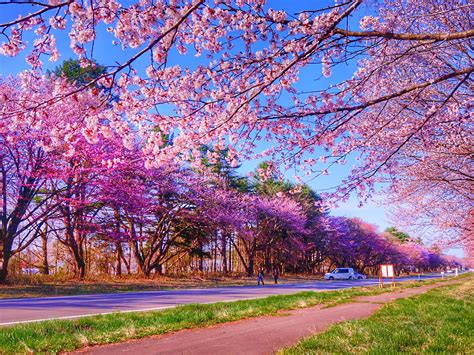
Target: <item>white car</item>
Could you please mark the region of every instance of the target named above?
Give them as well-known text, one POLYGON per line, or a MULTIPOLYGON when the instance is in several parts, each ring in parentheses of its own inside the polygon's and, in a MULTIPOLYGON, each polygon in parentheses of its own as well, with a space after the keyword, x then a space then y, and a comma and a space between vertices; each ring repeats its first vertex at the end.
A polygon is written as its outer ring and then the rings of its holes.
POLYGON ((360 274, 356 273, 353 268, 337 268, 332 271, 331 272, 324 275, 324 279, 329 280, 345 280, 360 279, 364 277, 360 274))

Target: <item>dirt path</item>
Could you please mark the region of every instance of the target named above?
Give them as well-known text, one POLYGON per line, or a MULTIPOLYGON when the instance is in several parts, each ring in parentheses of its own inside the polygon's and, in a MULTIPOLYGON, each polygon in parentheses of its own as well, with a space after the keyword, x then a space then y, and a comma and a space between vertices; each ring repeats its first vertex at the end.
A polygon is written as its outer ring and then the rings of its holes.
POLYGON ((377 295, 356 298, 353 302, 323 309, 324 305, 285 312, 277 316, 270 316, 248 319, 206 328, 184 330, 169 334, 116 344, 82 349, 78 352, 93 354, 116 354, 130 352, 146 354, 271 354, 283 347, 292 345, 302 338, 326 330, 330 325, 347 320, 367 318, 379 309, 385 304, 400 298, 405 298, 423 293, 431 289, 448 284, 453 282, 448 282, 440 284, 429 285, 377 295))

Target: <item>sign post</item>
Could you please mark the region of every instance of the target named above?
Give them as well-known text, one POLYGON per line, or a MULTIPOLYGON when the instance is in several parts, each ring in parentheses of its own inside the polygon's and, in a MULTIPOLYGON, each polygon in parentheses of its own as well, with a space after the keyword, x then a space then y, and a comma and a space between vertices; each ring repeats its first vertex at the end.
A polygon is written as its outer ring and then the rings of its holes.
POLYGON ((394 273, 394 268, 392 264, 384 264, 380 266, 379 281, 379 287, 382 287, 383 289, 383 278, 391 278, 392 280, 391 284, 393 288, 394 286, 395 288, 394 273))

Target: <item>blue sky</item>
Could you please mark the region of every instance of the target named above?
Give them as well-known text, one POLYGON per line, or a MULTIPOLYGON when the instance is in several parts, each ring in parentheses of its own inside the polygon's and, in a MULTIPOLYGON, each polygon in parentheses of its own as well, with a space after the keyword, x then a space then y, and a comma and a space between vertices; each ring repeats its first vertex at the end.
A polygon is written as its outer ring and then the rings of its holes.
MULTIPOLYGON (((334 215, 353 217, 358 217, 368 222, 378 225, 382 231, 389 225, 385 209, 372 202, 367 203, 360 209, 357 200, 354 196, 330 212, 334 215)), ((356 62, 351 62, 346 66, 337 68, 330 79, 321 80, 321 68, 317 66, 310 66, 302 72, 300 82, 296 85, 302 90, 317 89, 350 77, 356 68, 356 62)), ((95 43, 94 58, 103 65, 114 65, 130 56, 130 51, 123 51, 112 44, 113 37, 102 28, 99 32, 99 40, 95 43)), ((269 2, 268 6, 274 9, 283 8, 292 13, 296 13, 302 9, 318 8, 333 4, 334 0, 327 0, 317 1, 317 5, 312 0, 282 1, 275 0, 269 2)), ((320 191, 336 185, 347 175, 351 161, 346 166, 331 170, 329 176, 322 176, 307 183, 315 190, 320 191)), ((11 58, 0 56, 0 74, 4 76, 17 73, 29 67, 22 56, 11 58)), ((57 45, 62 57, 58 63, 51 63, 45 57, 43 60, 45 69, 52 69, 63 60, 72 56, 69 46, 67 31, 55 32, 57 39, 57 45)), ((26 14, 32 10, 30 6, 9 5, 1 6, 0 17, 0 22, 4 22, 17 17, 20 13, 26 14)), ((193 55, 184 56, 174 53, 171 61, 190 67, 206 60, 205 56, 196 59, 193 55)), ((243 161, 239 172, 245 174, 253 170, 258 165, 258 161, 243 161)), ((148 56, 136 62, 135 69, 142 71, 148 64, 148 56)), ((291 179, 295 171, 286 171, 285 176, 291 179)), ((351 25, 356 25, 358 19, 351 19, 351 25)), ((454 254, 461 255, 459 250, 453 250, 454 254)))

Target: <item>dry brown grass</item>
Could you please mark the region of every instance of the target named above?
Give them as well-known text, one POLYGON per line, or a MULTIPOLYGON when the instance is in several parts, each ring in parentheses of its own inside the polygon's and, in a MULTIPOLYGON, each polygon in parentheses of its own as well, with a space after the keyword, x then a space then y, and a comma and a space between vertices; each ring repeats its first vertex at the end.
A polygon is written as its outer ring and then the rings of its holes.
POLYGON ((450 290, 446 292, 446 295, 450 297, 451 298, 459 300, 464 300, 468 298, 469 297, 474 298, 474 278, 470 277, 472 278, 469 278, 463 283, 457 287, 450 290))

